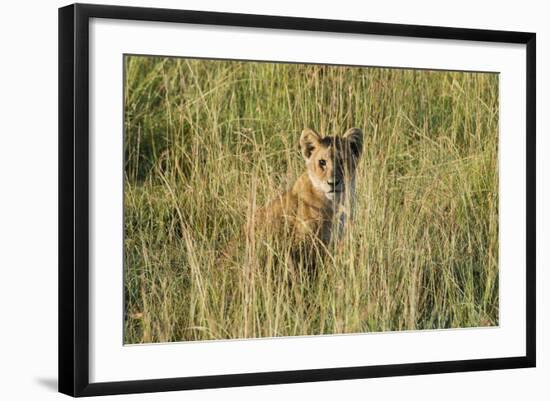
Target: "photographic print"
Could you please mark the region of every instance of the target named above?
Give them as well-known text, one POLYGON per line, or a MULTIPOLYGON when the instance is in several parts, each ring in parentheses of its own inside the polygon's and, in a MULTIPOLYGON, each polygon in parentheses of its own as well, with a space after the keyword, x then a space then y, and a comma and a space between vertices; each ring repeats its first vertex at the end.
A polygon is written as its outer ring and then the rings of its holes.
POLYGON ((59 8, 59 198, 58 353, 59 391, 72 397, 373 378, 535 367, 536 361, 536 33, 362 21, 340 20, 188 10, 77 4, 59 8))
POLYGON ((454 71, 124 55, 124 344, 217 340, 488 327, 499 325, 499 184, 498 179, 499 73, 454 71))

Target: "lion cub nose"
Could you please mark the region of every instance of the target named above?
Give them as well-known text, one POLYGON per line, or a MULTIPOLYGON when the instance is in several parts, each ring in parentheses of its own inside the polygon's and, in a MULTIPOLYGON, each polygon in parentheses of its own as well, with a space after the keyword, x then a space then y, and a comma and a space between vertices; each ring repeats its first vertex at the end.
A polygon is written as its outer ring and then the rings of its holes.
POLYGON ((340 180, 336 180, 338 181, 330 181, 326 182, 329 183, 327 184, 333 187, 338 186, 338 185, 340 182, 340 180))

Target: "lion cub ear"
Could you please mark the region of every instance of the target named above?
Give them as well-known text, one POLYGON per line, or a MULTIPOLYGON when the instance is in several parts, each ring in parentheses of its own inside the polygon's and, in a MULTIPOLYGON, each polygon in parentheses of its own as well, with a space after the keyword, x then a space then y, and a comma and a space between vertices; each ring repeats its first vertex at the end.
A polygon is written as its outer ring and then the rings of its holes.
POLYGON ((355 158, 359 158, 362 152, 363 146, 363 130, 354 127, 345 132, 343 136, 348 142, 350 145, 351 150, 355 158))
POLYGON ((300 142, 300 146, 302 154, 305 160, 307 160, 310 158, 313 151, 319 144, 321 138, 319 134, 313 130, 309 128, 305 128, 301 133, 300 142))

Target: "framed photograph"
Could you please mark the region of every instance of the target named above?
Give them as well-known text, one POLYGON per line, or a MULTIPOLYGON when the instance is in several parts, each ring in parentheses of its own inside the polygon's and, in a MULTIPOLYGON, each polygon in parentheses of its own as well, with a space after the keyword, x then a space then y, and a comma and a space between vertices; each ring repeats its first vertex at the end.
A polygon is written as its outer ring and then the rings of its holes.
POLYGON ((535 366, 535 33, 190 11, 77 4, 59 9, 59 391, 74 396, 84 396, 531 367, 535 366))

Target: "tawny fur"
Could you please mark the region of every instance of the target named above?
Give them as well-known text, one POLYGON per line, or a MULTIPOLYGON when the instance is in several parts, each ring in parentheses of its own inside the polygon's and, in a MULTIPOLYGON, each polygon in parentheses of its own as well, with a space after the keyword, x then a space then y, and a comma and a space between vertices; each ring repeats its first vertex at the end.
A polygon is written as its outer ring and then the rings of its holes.
POLYGON ((300 148, 306 164, 306 171, 296 181, 290 190, 273 199, 264 207, 258 209, 249 221, 246 229, 249 241, 265 235, 282 238, 291 243, 294 248, 306 246, 310 249, 322 248, 326 251, 331 242, 337 240, 341 235, 353 211, 355 186, 355 171, 362 152, 363 134, 359 128, 352 128, 342 136, 332 136, 322 137, 311 129, 305 129, 300 138, 300 148))

